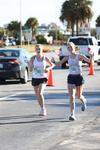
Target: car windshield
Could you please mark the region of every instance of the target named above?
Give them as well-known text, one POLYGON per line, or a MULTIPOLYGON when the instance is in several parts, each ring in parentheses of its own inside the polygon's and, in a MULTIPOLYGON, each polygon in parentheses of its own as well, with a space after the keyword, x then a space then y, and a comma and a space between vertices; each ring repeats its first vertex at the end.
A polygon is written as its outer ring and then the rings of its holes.
POLYGON ((70 42, 72 42, 76 45, 93 45, 92 39, 90 38, 86 39, 88 38, 74 38, 76 39, 72 38, 74 39, 70 39, 70 42))
POLYGON ((15 50, 0 50, 0 57, 19 57, 19 51, 15 50))

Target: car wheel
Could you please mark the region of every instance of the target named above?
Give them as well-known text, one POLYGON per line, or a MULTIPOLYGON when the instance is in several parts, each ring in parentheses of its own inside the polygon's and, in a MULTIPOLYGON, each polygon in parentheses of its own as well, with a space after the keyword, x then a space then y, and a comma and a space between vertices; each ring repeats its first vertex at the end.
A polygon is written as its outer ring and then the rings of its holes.
POLYGON ((21 83, 23 83, 24 84, 28 82, 28 73, 26 69, 24 73, 24 78, 22 78, 20 79, 21 83))

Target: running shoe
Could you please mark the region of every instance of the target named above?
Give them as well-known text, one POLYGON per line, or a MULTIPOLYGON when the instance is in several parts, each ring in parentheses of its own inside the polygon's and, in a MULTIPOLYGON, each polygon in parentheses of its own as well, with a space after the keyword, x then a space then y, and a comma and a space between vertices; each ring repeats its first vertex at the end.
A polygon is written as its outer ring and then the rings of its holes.
POLYGON ((84 111, 86 110, 86 102, 87 102, 85 98, 84 103, 82 103, 81 110, 84 111))
POLYGON ((69 118, 70 121, 75 121, 76 120, 75 116, 71 114, 69 118))
POLYGON ((39 114, 39 116, 46 116, 47 115, 46 110, 45 108, 41 108, 41 110, 39 114))

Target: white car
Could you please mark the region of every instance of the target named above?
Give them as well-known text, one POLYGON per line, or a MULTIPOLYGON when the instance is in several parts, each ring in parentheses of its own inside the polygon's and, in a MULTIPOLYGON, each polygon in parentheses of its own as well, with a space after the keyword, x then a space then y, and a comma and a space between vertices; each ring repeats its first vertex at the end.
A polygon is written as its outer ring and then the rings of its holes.
POLYGON ((5 40, 5 45, 8 46, 12 46, 16 45, 16 42, 13 40, 5 40))
POLYGON ((100 40, 97 40, 97 43, 99 47, 100 45, 100 40))
MULTIPOLYGON (((97 40, 97 41, 99 48, 99 52, 98 50, 99 57, 100 55, 100 40, 97 40)), ((100 57, 99 58, 98 62, 97 60, 97 65, 100 65, 100 57)))

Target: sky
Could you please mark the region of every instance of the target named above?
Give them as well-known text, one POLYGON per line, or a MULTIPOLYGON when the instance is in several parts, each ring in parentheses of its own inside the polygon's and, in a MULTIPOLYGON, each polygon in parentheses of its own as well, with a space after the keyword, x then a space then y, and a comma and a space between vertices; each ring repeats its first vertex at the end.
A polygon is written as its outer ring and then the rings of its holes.
MULTIPOLYGON (((61 14, 61 9, 62 5, 65 0, 0 0, 0 25, 1 27, 4 26, 4 25, 16 20, 19 21, 21 20, 23 25, 24 25, 28 18, 33 17, 37 18, 39 25, 44 24, 48 25, 49 24, 52 22, 53 22, 62 27, 64 27, 64 25, 60 22, 59 18, 61 14)), ((92 7, 92 9, 94 13, 94 17, 92 19, 91 23, 91 27, 95 27, 95 21, 98 15, 100 15, 100 1, 98 0, 90 0, 93 2, 92 7)))

